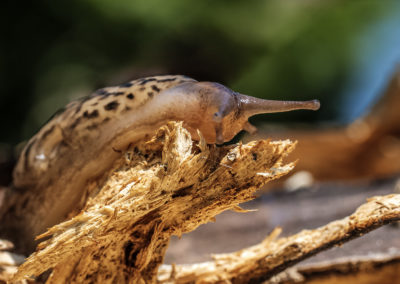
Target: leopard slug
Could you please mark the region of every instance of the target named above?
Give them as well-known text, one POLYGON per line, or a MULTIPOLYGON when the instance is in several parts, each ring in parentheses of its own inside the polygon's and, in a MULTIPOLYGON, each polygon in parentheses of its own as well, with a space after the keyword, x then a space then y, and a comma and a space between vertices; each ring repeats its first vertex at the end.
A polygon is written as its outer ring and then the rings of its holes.
MULTIPOLYGON (((28 197, 46 201, 41 208, 30 208, 35 213, 30 216, 30 233, 34 236, 63 219, 71 208, 80 201, 80 196, 88 182, 94 180, 108 170, 130 144, 149 138, 161 126, 170 121, 183 121, 183 125, 191 134, 194 139, 199 139, 197 129, 201 132, 208 144, 219 144, 229 141, 242 129, 252 133, 257 129, 248 122, 248 118, 257 114, 279 112, 301 109, 317 110, 320 103, 316 100, 300 102, 296 101, 277 101, 260 99, 237 93, 220 84, 211 82, 199 82, 188 77, 180 76, 156 76, 139 79, 117 86, 100 89, 89 96, 72 102, 52 117, 29 141, 21 153, 13 174, 13 190, 21 193, 34 190, 35 194, 28 197)), ((29 206, 29 201, 19 203, 29 206)), ((13 215, 19 209, 13 208, 13 215)), ((22 215, 18 220, 25 219, 22 215)), ((26 214, 27 208, 23 210, 26 214)))

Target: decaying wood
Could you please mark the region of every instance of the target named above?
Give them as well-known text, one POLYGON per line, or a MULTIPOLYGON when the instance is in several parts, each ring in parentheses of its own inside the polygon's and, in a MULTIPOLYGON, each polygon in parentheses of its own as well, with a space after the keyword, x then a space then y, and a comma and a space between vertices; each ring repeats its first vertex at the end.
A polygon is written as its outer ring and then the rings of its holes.
POLYGON ((314 230, 305 230, 291 237, 277 238, 281 229, 277 229, 260 244, 233 253, 214 255, 213 261, 191 265, 161 265, 170 237, 192 231, 200 225, 213 220, 215 216, 225 210, 245 211, 237 205, 254 198, 254 191, 267 182, 283 175, 292 169, 293 164, 283 164, 282 160, 295 146, 290 140, 274 142, 265 140, 224 147, 206 146, 203 140, 194 144, 188 132, 179 124, 171 124, 162 128, 153 140, 127 152, 125 159, 110 175, 102 188, 91 190, 86 206, 82 212, 71 219, 53 227, 39 238, 49 238, 40 243, 37 250, 19 268, 13 280, 28 278, 53 269, 47 283, 147 283, 151 282, 168 283, 208 283, 223 282, 240 283, 257 282, 269 279, 298 262, 321 251, 355 238, 383 225, 400 219, 400 194, 395 194, 371 198, 352 215, 314 230))
POLYGON ((155 281, 158 268, 162 261, 171 236, 190 232, 202 224, 212 221, 217 214, 228 209, 242 211, 238 204, 254 198, 254 192, 269 181, 284 175, 293 168, 293 163, 283 165, 282 160, 295 146, 290 140, 273 142, 266 140, 251 142, 245 145, 237 145, 221 147, 207 146, 203 140, 193 143, 189 133, 179 124, 171 124, 161 129, 153 140, 127 152, 125 160, 110 175, 102 189, 92 189, 87 203, 82 212, 71 219, 55 226, 38 238, 49 238, 38 245, 36 252, 29 257, 20 267, 13 280, 39 275, 52 267, 52 270, 48 283, 147 283, 155 281))
POLYGON ((295 151, 291 154, 291 158, 300 160, 292 174, 298 171, 307 171, 317 180, 373 179, 389 177, 400 173, 400 135, 400 71, 398 70, 393 76, 379 102, 373 107, 369 113, 344 127, 331 127, 319 128, 307 131, 303 130, 297 131, 293 129, 289 131, 273 132, 260 129, 258 138, 263 139, 267 134, 269 138, 278 139, 284 138, 301 141, 295 151))
POLYGON ((192 283, 196 281, 203 283, 214 283, 220 281, 226 281, 234 283, 247 283, 252 281, 256 283, 266 280, 296 263, 321 251, 343 243, 366 233, 383 225, 400 219, 400 194, 381 196, 370 198, 368 202, 358 208, 355 213, 341 220, 335 221, 314 230, 305 230, 289 237, 274 240, 280 230, 276 230, 260 244, 229 254, 214 255, 214 261, 191 265, 163 266, 159 272, 159 279, 161 283, 192 283))
POLYGON ((306 265, 298 267, 294 267, 273 277, 268 283, 273 284, 301 284, 305 283, 310 284, 334 284, 338 283, 345 284, 351 284, 355 283, 359 284, 382 283, 400 283, 400 255, 381 254, 367 257, 350 257, 330 262, 306 265))

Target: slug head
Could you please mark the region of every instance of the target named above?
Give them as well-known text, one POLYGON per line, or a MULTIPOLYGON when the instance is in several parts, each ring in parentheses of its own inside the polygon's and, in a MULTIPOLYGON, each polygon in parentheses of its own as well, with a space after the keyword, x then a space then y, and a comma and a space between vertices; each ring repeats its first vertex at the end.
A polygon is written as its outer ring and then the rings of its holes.
POLYGON ((180 112, 183 116, 178 118, 184 121, 184 125, 191 133, 194 139, 198 139, 197 128, 202 134, 208 144, 214 143, 221 144, 229 141, 238 133, 242 130, 244 130, 252 134, 258 130, 248 122, 248 118, 254 115, 262 113, 270 113, 287 111, 299 109, 318 110, 320 105, 318 100, 308 101, 283 101, 265 100, 244 95, 237 93, 226 87, 218 83, 210 82, 190 82, 177 87, 181 93, 192 98, 192 108, 185 103, 180 112))

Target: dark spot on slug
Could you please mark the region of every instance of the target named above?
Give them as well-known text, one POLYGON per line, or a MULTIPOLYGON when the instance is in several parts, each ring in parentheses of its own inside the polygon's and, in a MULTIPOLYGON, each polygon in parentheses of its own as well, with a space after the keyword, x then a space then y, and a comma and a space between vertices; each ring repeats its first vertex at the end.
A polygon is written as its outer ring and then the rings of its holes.
POLYGON ((126 93, 124 92, 112 92, 114 93, 110 93, 114 96, 120 96, 126 93))
POLYGON ((124 111, 128 111, 131 110, 131 107, 127 106, 124 108, 124 111))
POLYGON ((81 119, 81 117, 78 117, 69 127, 71 130, 75 128, 79 123, 81 119))
POLYGON ((150 98, 153 97, 154 93, 153 92, 149 92, 147 93, 150 98))
POLYGON ((94 111, 90 113, 87 111, 86 110, 83 114, 83 117, 89 119, 95 118, 99 116, 99 114, 98 110, 94 110, 94 111))
POLYGON ((252 157, 254 161, 256 161, 258 156, 257 155, 256 153, 252 153, 252 157))
POLYGON ((152 85, 151 87, 153 91, 154 90, 156 92, 160 92, 160 90, 156 85, 152 85))
POLYGON ((115 110, 118 108, 119 104, 117 101, 113 101, 109 103, 104 106, 104 108, 106 111, 115 110))
POLYGON ((109 121, 110 119, 111 118, 107 117, 103 119, 102 123, 105 123, 109 121))
POLYGON ((138 90, 140 91, 144 91, 145 89, 145 87, 142 87, 138 90))
POLYGON ((93 94, 94 96, 103 95, 107 95, 108 93, 108 92, 105 88, 101 88, 103 89, 100 89, 94 92, 93 94))
POLYGON ((131 100, 134 99, 134 94, 132 93, 130 93, 126 95, 127 98, 131 100))
POLYGON ((125 83, 118 86, 120 87, 125 88, 131 87, 133 84, 130 82, 125 83))
POLYGON ((75 111, 75 114, 79 113, 82 107, 82 103, 80 103, 77 107, 75 111))
POLYGON ((94 102, 94 103, 90 105, 92 106, 97 106, 98 104, 98 102, 94 102))
POLYGON ((100 89, 96 91, 89 96, 90 99, 96 97, 99 99, 97 100, 103 100, 109 97, 112 93, 110 93, 107 89, 109 88, 104 88, 100 89))
POLYGON ((178 78, 165 78, 167 79, 161 79, 156 81, 160 83, 167 82, 171 82, 176 80, 178 78))
POLYGON ((152 81, 156 81, 156 79, 154 78, 146 78, 142 80, 140 84, 141 85, 143 85, 147 83, 152 81))

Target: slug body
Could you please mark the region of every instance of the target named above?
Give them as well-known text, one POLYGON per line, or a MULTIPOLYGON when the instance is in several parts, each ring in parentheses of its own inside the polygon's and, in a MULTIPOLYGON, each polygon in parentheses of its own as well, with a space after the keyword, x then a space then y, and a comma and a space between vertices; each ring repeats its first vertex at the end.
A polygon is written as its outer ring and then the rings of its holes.
MULTIPOLYGON (((88 183, 104 175, 121 156, 128 146, 152 136, 159 127, 170 121, 183 121, 184 127, 188 129, 194 139, 198 139, 197 129, 201 132, 208 144, 228 142, 242 129, 253 133, 256 128, 248 123, 248 118, 254 114, 287 111, 297 109, 319 109, 319 101, 296 102, 272 101, 259 99, 236 93, 220 84, 208 82, 199 82, 185 76, 157 76, 135 80, 119 86, 101 89, 87 97, 70 103, 63 110, 56 113, 38 133, 30 139, 22 152, 14 172, 14 191, 23 192, 27 190, 37 192, 34 198, 46 201, 41 208, 32 208, 33 215, 29 217, 31 226, 29 232, 34 236, 65 218, 72 207, 80 201, 88 183)), ((25 202, 26 207, 32 202, 25 202)), ((19 209, 13 208, 14 213, 19 209)), ((28 209, 24 207, 24 213, 28 209)), ((20 221, 24 219, 21 215, 20 221)))

